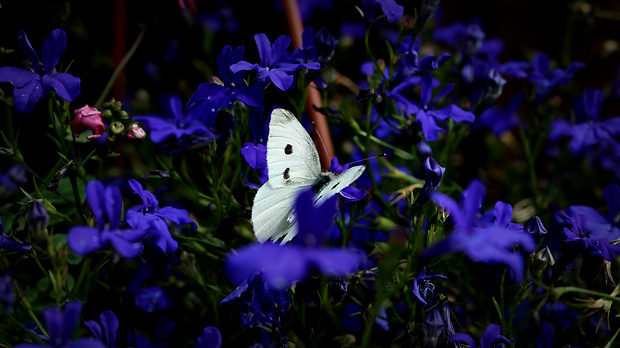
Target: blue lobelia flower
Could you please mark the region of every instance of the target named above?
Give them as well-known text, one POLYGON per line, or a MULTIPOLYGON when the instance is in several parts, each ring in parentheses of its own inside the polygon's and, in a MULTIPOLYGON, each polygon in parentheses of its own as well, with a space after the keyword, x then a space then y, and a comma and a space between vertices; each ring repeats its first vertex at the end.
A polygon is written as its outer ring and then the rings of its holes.
POLYGON ((430 283, 430 279, 434 278, 438 278, 447 279, 447 277, 442 275, 426 275, 424 269, 418 273, 414 280, 412 292, 415 297, 416 301, 423 305, 425 308, 432 304, 434 300, 434 284, 430 283))
POLYGON ((436 110, 434 108, 437 101, 446 96, 453 88, 455 84, 447 84, 431 102, 432 92, 432 77, 430 73, 426 73, 422 76, 421 87, 421 98, 417 103, 413 102, 403 95, 412 86, 409 82, 405 82, 395 87, 392 91, 387 93, 387 96, 401 103, 403 111, 415 116, 415 121, 421 128, 426 141, 436 141, 442 128, 438 125, 450 118, 457 122, 474 122, 475 116, 471 112, 465 111, 454 105, 450 105, 444 108, 436 110))
POLYGON ((425 182, 420 193, 412 205, 413 212, 416 212, 424 205, 437 190, 439 188, 442 176, 445 172, 445 168, 441 166, 431 157, 427 157, 423 163, 424 178, 425 182))
POLYGON ((376 15, 378 8, 386 16, 389 22, 394 22, 399 20, 403 16, 404 12, 404 7, 397 4, 395 0, 361 0, 360 8, 364 17, 367 21, 373 21, 379 18, 376 15))
POLYGON ((212 132, 210 131, 199 121, 197 112, 191 112, 184 114, 180 97, 176 96, 170 96, 168 100, 169 102, 169 109, 174 118, 163 118, 158 116, 152 115, 136 116, 132 118, 136 121, 142 122, 149 131, 149 135, 153 143, 160 144, 171 138, 179 140, 184 136, 191 136, 196 135, 206 137, 214 136, 212 132))
POLYGON ((487 109, 478 116, 472 126, 472 131, 482 128, 487 128, 497 137, 499 137, 506 132, 517 127, 519 124, 519 118, 518 111, 525 97, 522 93, 518 93, 512 97, 505 107, 501 107, 497 105, 494 105, 487 109))
POLYGON ((223 300, 220 302, 221 304, 236 303, 239 309, 242 322, 240 327, 245 327, 256 328, 263 331, 267 328, 271 329, 272 335, 261 334, 263 338, 261 343, 267 346, 271 346, 273 341, 284 341, 286 338, 280 329, 281 325, 281 319, 288 311, 290 303, 290 298, 287 290, 270 286, 265 280, 262 273, 259 272, 242 281, 240 285, 223 300))
POLYGON ((195 348, 220 348, 222 341, 221 335, 218 329, 214 327, 211 326, 204 328, 194 347, 195 348))
POLYGON ((262 105, 252 110, 250 117, 250 126, 254 141, 246 143, 242 146, 241 153, 249 166, 259 172, 261 183, 265 183, 268 179, 267 156, 267 150, 266 146, 269 129, 268 127, 269 123, 264 118, 264 108, 262 105))
POLYGON ((286 91, 293 84, 294 77, 288 73, 301 69, 311 69, 316 70, 320 69, 320 63, 316 62, 292 64, 281 60, 291 41, 289 37, 283 35, 279 37, 271 44, 269 40, 265 34, 256 34, 254 37, 259 53, 261 64, 253 64, 246 61, 240 61, 230 66, 230 70, 234 73, 253 70, 257 71, 257 80, 264 86, 271 82, 282 91, 286 91))
POLYGON ((608 214, 602 214, 592 207, 580 205, 575 205, 568 208, 565 214, 574 219, 580 214, 586 217, 584 224, 585 229, 590 232, 589 235, 590 238, 599 239, 604 238, 610 241, 614 241, 620 239, 620 187, 616 184, 611 184, 604 188, 604 196, 608 209, 608 214))
POLYGON ((42 51, 42 66, 40 66, 39 57, 32 47, 23 30, 18 33, 17 39, 30 62, 30 70, 13 67, 6 67, 0 68, 0 82, 10 82, 14 87, 14 105, 22 114, 31 112, 35 104, 53 89, 63 100, 72 101, 80 95, 80 79, 66 73, 54 73, 55 68, 66 47, 66 32, 61 29, 55 29, 45 40, 42 51))
MULTIPOLYGON (((489 324, 486 329, 482 337, 479 342, 481 348, 492 348, 497 346, 506 345, 511 345, 518 340, 514 339, 511 340, 501 335, 501 326, 494 324, 489 324)), ((471 347, 477 347, 474 340, 470 335, 463 333, 456 333, 448 339, 448 342, 460 342, 467 343, 471 347)))
POLYGON ((24 252, 30 251, 31 247, 30 245, 26 245, 15 241, 8 237, 4 233, 4 226, 0 217, 0 249, 24 252))
POLYGON ((501 204, 494 209, 494 223, 486 226, 477 226, 476 221, 486 190, 481 180, 473 180, 461 195, 460 203, 458 204, 451 198, 441 193, 435 193, 431 199, 443 209, 448 211, 455 226, 454 231, 443 240, 433 245, 424 252, 424 256, 434 256, 449 253, 464 252, 470 259, 490 264, 507 264, 512 276, 517 281, 522 281, 524 269, 522 256, 517 252, 513 252, 513 246, 519 244, 524 249, 530 252, 534 250, 536 246, 531 235, 525 233, 509 223, 507 208, 505 204, 501 204))
POLYGON ((361 260, 358 254, 348 250, 333 248, 324 248, 320 247, 326 236, 326 232, 333 222, 336 211, 336 198, 332 197, 320 206, 314 206, 314 193, 310 189, 301 193, 296 202, 295 210, 299 228, 298 233, 291 243, 284 245, 279 245, 268 243, 257 243, 240 249, 237 253, 229 255, 226 261, 225 270, 228 277, 233 283, 238 284, 254 274, 262 272, 265 279, 271 287, 286 288, 290 286, 296 281, 302 281, 312 272, 317 271, 325 275, 342 277, 350 274, 358 269, 361 260))
POLYGON ((128 258, 136 257, 143 250, 143 245, 139 242, 147 235, 147 231, 135 229, 120 230, 120 220, 122 208, 122 200, 119 187, 111 186, 105 187, 100 181, 90 181, 86 186, 86 199, 96 219, 97 227, 81 226, 74 227, 67 233, 67 242, 71 250, 80 256, 84 256, 105 247, 111 243, 119 254, 123 257, 128 258), (106 224, 106 217, 107 216, 108 224, 106 224))
POLYGON ((614 262, 617 256, 620 255, 620 246, 612 243, 608 236, 603 236, 604 231, 599 231, 595 235, 588 230, 587 223, 588 216, 579 214, 572 218, 562 212, 559 217, 563 218, 565 223, 569 224, 570 227, 562 227, 562 233, 565 237, 564 241, 571 249, 575 250, 580 254, 584 254, 588 253, 594 256, 599 256, 610 262, 614 262))
POLYGON ((119 323, 117 318, 112 311, 106 310, 108 311, 103 311, 100 315, 100 324, 93 320, 85 322, 84 323, 92 332, 98 340, 106 342, 106 348, 115 348, 114 344, 116 340, 116 335, 119 328, 119 323))
POLYGON ((28 182, 27 178, 26 167, 22 164, 16 164, 7 169, 5 173, 0 172, 0 198, 7 196, 18 190, 19 186, 23 185, 28 182))
POLYGON ((557 85, 565 85, 569 83, 575 72, 583 68, 585 64, 578 62, 572 62, 565 70, 558 68, 554 70, 550 71, 551 60, 548 55, 539 52, 535 56, 531 66, 533 70, 529 73, 527 78, 536 85, 536 102, 540 103, 549 96, 557 85))
POLYGON ((19 344, 14 348, 30 348, 45 347, 68 348, 103 348, 107 347, 101 341, 90 338, 82 338, 75 340, 70 339, 80 318, 80 314, 82 309, 82 303, 78 301, 73 301, 67 303, 64 309, 64 313, 57 307, 48 308, 43 311, 43 314, 49 339, 46 340, 47 345, 31 344, 19 344))
POLYGON ((190 111, 196 109, 203 121, 207 127, 215 127, 215 118, 218 112, 223 108, 231 108, 234 102, 238 100, 249 106, 256 107, 263 101, 263 92, 261 84, 245 85, 244 78, 244 72, 238 71, 233 72, 229 67, 243 60, 244 46, 239 46, 233 50, 231 46, 225 46, 217 58, 217 64, 221 80, 215 79, 218 82, 206 83, 201 84, 189 101, 186 107, 186 111, 190 111))
POLYGON ((129 184, 132 189, 143 201, 143 206, 128 210, 125 215, 126 222, 134 229, 144 231, 150 236, 154 238, 154 243, 163 253, 171 253, 177 250, 178 243, 172 238, 167 221, 167 219, 179 225, 189 224, 193 230, 197 230, 197 225, 194 221, 190 219, 187 211, 171 207, 158 208, 158 199, 149 191, 143 189, 140 183, 133 179, 129 179, 129 184))
POLYGON ((577 124, 572 124, 567 120, 554 120, 550 127, 551 131, 548 138, 552 141, 556 141, 562 137, 570 137, 571 139, 568 145, 570 152, 579 156, 584 154, 593 147, 602 143, 612 142, 618 144, 618 141, 614 138, 620 135, 620 116, 613 117, 603 120, 599 120, 600 115, 603 103, 603 91, 599 89, 586 88, 584 92, 583 98, 576 100, 574 108, 577 124))
POLYGON ((419 51, 422 41, 419 37, 415 39, 406 39, 402 41, 398 49, 397 54, 402 55, 398 69, 396 72, 395 79, 402 82, 422 73, 425 72, 437 70, 441 64, 451 58, 450 54, 446 52, 441 53, 438 57, 433 54, 429 54, 419 59, 419 51))

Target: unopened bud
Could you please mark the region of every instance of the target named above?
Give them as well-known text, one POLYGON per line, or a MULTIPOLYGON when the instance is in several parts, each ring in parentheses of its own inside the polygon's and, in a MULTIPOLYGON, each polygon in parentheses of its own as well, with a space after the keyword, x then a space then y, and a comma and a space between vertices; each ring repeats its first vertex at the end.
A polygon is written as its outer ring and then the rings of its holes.
POLYGON ((49 222, 49 216, 47 211, 43 205, 38 202, 34 202, 32 206, 27 218, 29 228, 34 238, 40 241, 44 240, 47 233, 47 226, 49 222))
POLYGON ((130 127, 126 134, 126 137, 130 139, 136 139, 140 140, 145 138, 146 134, 144 130, 136 123, 135 123, 130 126, 130 127))
POLYGON ((116 135, 122 134, 123 133, 125 128, 123 124, 119 121, 115 121, 110 125, 110 129, 111 129, 113 134, 116 135))

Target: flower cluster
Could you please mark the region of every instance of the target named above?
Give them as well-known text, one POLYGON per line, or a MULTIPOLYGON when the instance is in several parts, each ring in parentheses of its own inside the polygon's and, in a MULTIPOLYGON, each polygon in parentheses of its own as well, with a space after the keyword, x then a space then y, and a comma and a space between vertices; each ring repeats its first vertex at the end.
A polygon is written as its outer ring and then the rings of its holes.
POLYGON ((314 1, 255 1, 236 6, 222 2, 177 1, 147 8, 133 1, 104 5, 97 19, 72 2, 10 4, 0 12, 2 43, 0 59, 0 347, 301 347, 306 346, 377 347, 612 347, 619 343, 620 173, 620 79, 613 31, 602 21, 615 11, 609 4, 574 3, 558 11, 554 4, 526 8, 497 3, 492 11, 470 2, 464 12, 454 3, 426 0, 407 5, 402 0, 314 1), (528 18, 528 27, 518 25, 514 18, 528 18), (100 36, 102 27, 110 28, 110 36, 100 36), (31 17, 35 8, 51 9, 31 17))

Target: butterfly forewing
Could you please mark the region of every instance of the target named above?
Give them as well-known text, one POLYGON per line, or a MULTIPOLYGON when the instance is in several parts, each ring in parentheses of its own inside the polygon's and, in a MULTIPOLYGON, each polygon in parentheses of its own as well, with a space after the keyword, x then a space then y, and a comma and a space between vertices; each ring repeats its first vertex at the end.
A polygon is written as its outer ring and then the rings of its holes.
POLYGON ((267 143, 267 160, 269 180, 269 184, 275 188, 302 184, 310 184, 317 178, 321 171, 319 157, 314 143, 307 132, 292 113, 283 109, 276 109, 272 112, 269 130, 269 135, 267 143))

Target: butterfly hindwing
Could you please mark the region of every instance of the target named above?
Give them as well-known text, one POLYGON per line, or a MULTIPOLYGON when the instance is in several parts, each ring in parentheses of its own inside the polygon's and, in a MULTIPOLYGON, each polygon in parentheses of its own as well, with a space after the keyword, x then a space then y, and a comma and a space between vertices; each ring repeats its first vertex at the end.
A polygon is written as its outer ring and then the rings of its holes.
POLYGON ((270 239, 277 240, 282 237, 286 237, 290 240, 296 233, 295 229, 293 212, 296 198, 302 190, 307 188, 307 185, 289 186, 274 188, 266 182, 258 191, 255 197, 251 217, 254 228, 254 232, 257 239, 261 243, 270 239))
POLYGON ((315 204, 319 205, 323 203, 324 201, 338 193, 351 184, 364 172, 365 166, 356 166, 352 167, 340 174, 323 186, 317 194, 315 200, 315 204))
POLYGON ((272 111, 269 129, 269 134, 267 144, 267 160, 269 180, 268 181, 271 186, 275 188, 294 185, 305 184, 310 184, 317 178, 321 171, 319 157, 314 143, 307 132, 292 113, 284 109, 276 109, 272 111))

